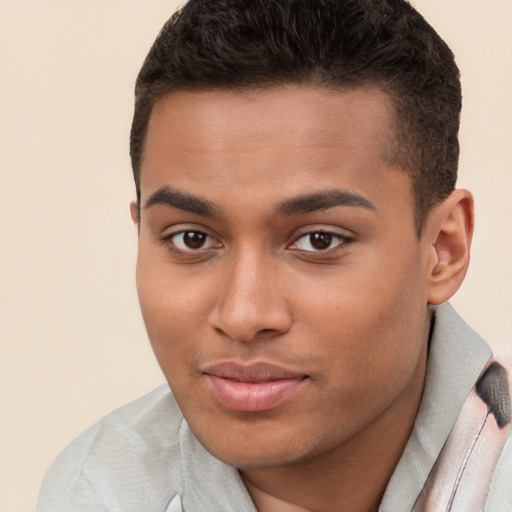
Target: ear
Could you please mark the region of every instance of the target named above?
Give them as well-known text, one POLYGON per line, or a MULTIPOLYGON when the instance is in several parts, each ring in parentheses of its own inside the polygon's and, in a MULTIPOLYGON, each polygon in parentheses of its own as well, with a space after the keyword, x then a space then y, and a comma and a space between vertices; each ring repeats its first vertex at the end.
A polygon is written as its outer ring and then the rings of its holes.
POLYGON ((470 255, 470 249, 474 226, 474 207, 473 196, 466 190, 458 189, 451 193, 439 206, 435 207, 427 220, 425 235, 430 246, 428 297, 429 303, 436 305, 444 302, 450 299, 460 287, 465 277, 469 263, 470 255))
POLYGON ((140 222, 140 210, 139 205, 137 201, 132 201, 130 204, 130 212, 133 223, 138 226, 140 222))

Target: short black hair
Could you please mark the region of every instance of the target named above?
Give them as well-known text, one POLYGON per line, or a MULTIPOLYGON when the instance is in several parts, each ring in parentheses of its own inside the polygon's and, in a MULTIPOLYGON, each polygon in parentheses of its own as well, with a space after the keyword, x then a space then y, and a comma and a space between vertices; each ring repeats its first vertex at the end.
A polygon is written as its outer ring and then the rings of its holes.
POLYGON ((150 50, 136 81, 135 109, 130 142, 130 151, 138 198, 140 203, 140 170, 148 124, 154 104, 165 95, 176 90, 194 91, 217 89, 267 88, 287 84, 303 84, 343 91, 369 85, 376 86, 390 95, 395 108, 393 143, 387 159, 411 175, 416 207, 416 227, 419 237, 428 212, 452 192, 456 182, 459 153, 458 134, 461 105, 460 75, 451 50, 419 13, 406 0, 190 0, 165 23, 150 50))

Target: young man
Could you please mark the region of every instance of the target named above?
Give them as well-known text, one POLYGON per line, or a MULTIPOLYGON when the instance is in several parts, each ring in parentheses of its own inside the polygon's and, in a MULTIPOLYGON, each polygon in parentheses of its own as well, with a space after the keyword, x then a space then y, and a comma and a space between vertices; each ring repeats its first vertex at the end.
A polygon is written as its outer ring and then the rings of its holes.
POLYGON ((138 197, 131 214, 139 229, 138 293, 150 341, 169 384, 104 418, 69 446, 53 465, 44 481, 38 511, 230 511, 234 512, 470 510, 512 511, 512 449, 509 441, 510 401, 505 370, 492 360, 490 348, 445 304, 460 286, 467 270, 473 225, 473 204, 470 192, 455 189, 458 155, 457 136, 461 101, 459 75, 451 51, 414 9, 403 0, 191 0, 166 24, 151 49, 137 81, 131 152, 138 197))

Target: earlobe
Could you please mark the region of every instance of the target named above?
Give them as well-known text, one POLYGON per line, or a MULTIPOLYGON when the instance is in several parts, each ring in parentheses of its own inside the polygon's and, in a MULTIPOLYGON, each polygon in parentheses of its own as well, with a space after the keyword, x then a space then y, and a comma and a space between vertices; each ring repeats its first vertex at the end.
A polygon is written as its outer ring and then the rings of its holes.
POLYGON ((466 274, 469 263, 471 243, 474 225, 474 213, 473 198, 470 192, 458 188, 438 206, 434 209, 428 219, 426 232, 431 248, 432 257, 429 266, 429 280, 428 299, 430 304, 440 304, 450 299, 460 287, 466 274))
POLYGON ((138 226, 140 221, 140 211, 139 206, 137 201, 132 201, 130 204, 130 211, 131 217, 133 222, 138 226))

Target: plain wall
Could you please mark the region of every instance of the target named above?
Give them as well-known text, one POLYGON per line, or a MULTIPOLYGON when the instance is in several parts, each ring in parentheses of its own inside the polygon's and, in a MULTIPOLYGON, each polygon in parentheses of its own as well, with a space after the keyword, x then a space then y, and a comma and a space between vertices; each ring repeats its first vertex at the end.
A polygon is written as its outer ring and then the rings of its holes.
MULTIPOLYGON (((117 406, 164 382, 150 349, 139 312, 134 282, 136 231, 130 221, 128 206, 134 195, 128 151, 134 81, 139 68, 158 30, 177 5, 176 1, 150 0, 0 0, 0 166, 2 190, 0 202, 0 379, 2 403, 0 417, 0 511, 17 512, 33 511, 42 474, 57 452, 95 420, 117 406)), ((454 49, 463 76, 464 106, 461 135, 462 151, 460 184, 475 192, 477 220, 472 263, 468 279, 452 302, 473 327, 488 339, 497 352, 512 358, 512 143, 512 1, 502 0, 484 3, 480 0, 417 0, 413 2, 454 49)))

